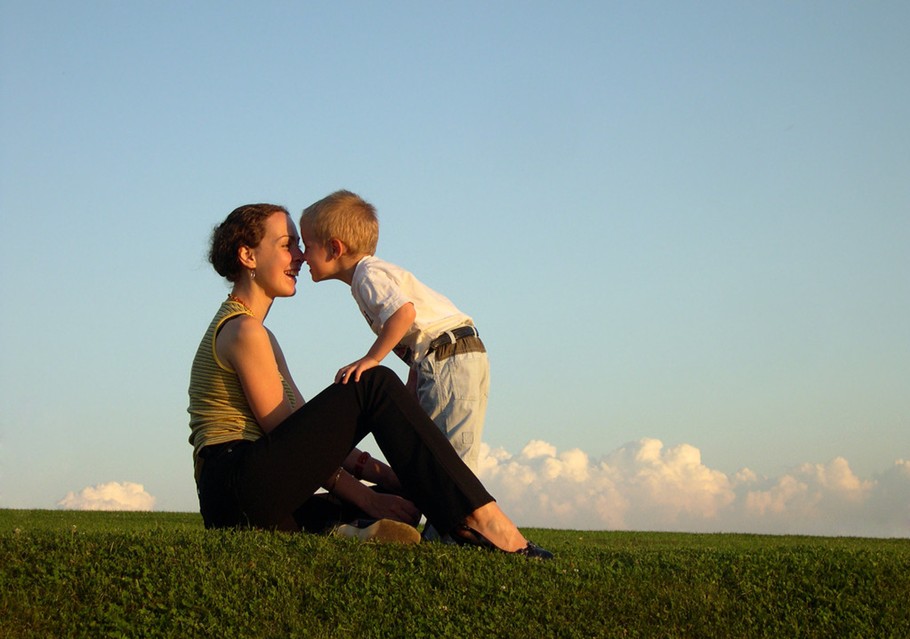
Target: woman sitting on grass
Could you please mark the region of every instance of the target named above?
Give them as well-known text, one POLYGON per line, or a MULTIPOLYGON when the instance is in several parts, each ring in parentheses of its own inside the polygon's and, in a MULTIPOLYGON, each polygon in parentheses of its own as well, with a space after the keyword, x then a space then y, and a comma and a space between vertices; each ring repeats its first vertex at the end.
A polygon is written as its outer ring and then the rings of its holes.
POLYGON ((334 384, 305 403, 291 376, 277 341, 263 323, 275 298, 293 296, 303 259, 295 226, 285 208, 265 203, 238 207, 213 232, 209 259, 218 273, 234 284, 232 290, 217 312, 203 338, 193 362, 189 388, 190 426, 201 511, 206 527, 250 527, 294 531, 324 519, 324 506, 314 494, 321 486, 371 519, 391 519, 416 525, 421 513, 439 530, 464 543, 537 558, 551 558, 552 554, 527 541, 465 464, 393 372, 381 366, 370 370, 357 383, 334 384), (371 432, 392 468, 371 460, 354 447, 371 432), (376 492, 360 483, 360 476, 392 492, 376 492))

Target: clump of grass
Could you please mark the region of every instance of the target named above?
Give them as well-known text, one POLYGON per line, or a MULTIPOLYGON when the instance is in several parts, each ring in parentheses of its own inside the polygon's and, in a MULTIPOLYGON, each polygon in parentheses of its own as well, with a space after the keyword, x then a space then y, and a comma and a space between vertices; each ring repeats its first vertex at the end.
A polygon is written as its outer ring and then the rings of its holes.
POLYGON ((466 548, 432 544, 413 546, 371 545, 347 539, 250 531, 205 531, 198 515, 173 513, 78 513, 58 511, 0 511, 0 637, 438 637, 461 636, 526 637, 910 637, 910 540, 527 530, 526 534, 557 554, 555 561, 539 562, 466 548))

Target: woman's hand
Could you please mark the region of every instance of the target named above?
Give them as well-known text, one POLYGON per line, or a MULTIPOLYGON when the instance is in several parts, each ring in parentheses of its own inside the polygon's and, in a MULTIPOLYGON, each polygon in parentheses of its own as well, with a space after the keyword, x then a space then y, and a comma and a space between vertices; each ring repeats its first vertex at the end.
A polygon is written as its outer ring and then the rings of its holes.
MULTIPOLYGON (((364 484, 348 471, 340 468, 327 479, 322 486, 336 497, 356 506, 369 516, 376 519, 389 518, 416 526, 420 519, 421 513, 414 503, 398 495, 378 492, 364 484)), ((355 448, 346 463, 358 452, 355 448)))
POLYGON ((397 495, 378 493, 371 491, 372 497, 360 507, 371 517, 378 519, 388 518, 403 522, 415 527, 419 522, 421 514, 417 507, 410 501, 397 495))

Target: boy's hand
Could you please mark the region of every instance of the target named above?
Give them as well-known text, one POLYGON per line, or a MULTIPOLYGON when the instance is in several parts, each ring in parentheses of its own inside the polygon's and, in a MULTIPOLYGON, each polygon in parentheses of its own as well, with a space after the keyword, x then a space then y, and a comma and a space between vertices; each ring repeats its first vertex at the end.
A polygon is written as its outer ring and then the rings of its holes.
POLYGON ((345 384, 349 381, 360 382, 360 376, 363 372, 379 365, 381 363, 368 355, 342 368, 336 373, 335 382, 345 384))
POLYGON ((394 312, 384 324, 372 346, 364 357, 340 369, 336 374, 335 382, 345 384, 349 381, 359 382, 361 373, 379 365, 382 360, 395 348, 413 324, 416 314, 413 303, 407 302, 394 312))

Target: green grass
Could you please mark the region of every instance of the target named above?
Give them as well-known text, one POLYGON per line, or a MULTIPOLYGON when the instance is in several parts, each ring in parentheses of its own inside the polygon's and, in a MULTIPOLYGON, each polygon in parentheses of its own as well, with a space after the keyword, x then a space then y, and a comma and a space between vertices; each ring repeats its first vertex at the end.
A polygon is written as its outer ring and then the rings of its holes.
POLYGON ((381 546, 345 539, 259 532, 205 531, 198 515, 174 513, 116 513, 0 510, 0 637, 461 637, 864 637, 910 637, 910 540, 580 531, 525 529, 526 535, 557 554, 555 561, 541 562, 445 545, 381 546))

